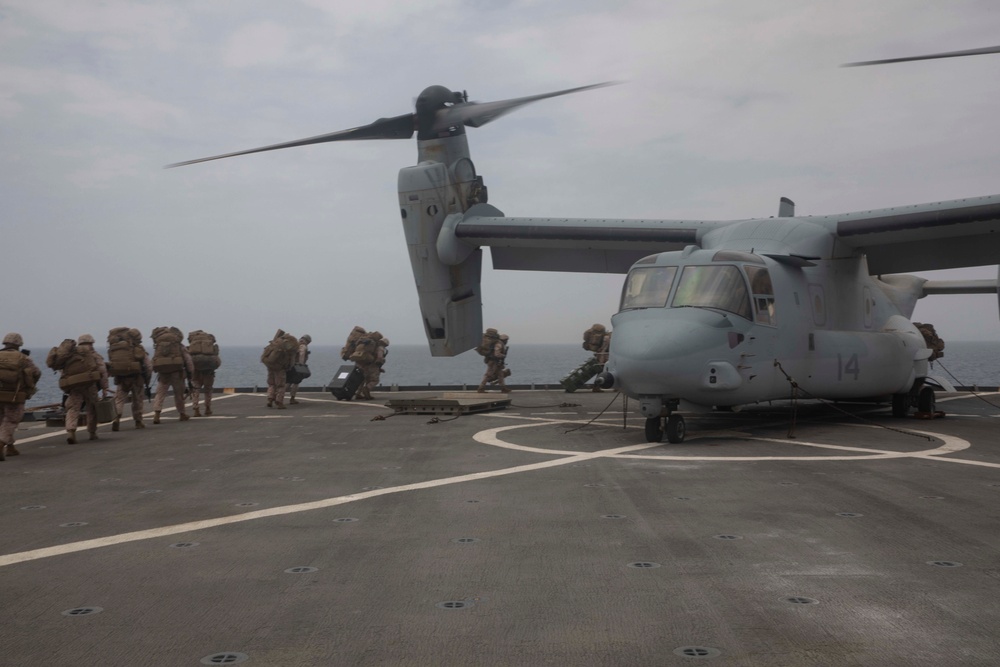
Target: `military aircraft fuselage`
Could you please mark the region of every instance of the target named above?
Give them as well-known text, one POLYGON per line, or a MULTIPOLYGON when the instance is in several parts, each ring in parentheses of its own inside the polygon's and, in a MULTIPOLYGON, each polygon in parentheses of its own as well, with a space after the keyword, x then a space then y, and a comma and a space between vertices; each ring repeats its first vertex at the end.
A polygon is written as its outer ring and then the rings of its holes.
POLYGON ((661 253, 636 262, 626 279, 619 310, 612 318, 613 334, 606 371, 611 374, 616 388, 640 400, 640 411, 647 417, 658 417, 677 407, 677 399, 700 406, 733 406, 792 396, 793 381, 800 389, 799 395, 836 399, 876 397, 909 392, 916 378, 926 376, 929 352, 920 333, 909 320, 920 280, 910 290, 869 277, 864 256, 807 260, 784 255, 766 256, 750 252, 719 249, 698 249, 692 246, 682 251, 661 253))

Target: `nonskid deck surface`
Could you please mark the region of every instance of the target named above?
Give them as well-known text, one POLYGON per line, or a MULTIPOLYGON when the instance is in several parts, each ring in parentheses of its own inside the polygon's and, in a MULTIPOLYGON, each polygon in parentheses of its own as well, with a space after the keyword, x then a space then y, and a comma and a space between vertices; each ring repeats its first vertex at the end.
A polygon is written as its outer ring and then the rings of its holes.
POLYGON ((680 445, 645 443, 642 420, 607 393, 515 390, 508 410, 446 418, 392 414, 383 401, 339 402, 327 395, 304 396, 286 411, 268 410, 261 395, 239 394, 216 398, 213 417, 180 422, 167 410, 161 425, 114 433, 104 424, 98 441, 67 446, 63 431, 29 423, 18 434, 21 455, 0 463, 0 583, 6 616, 0 628, 4 664, 297 665, 641 664, 814 665, 993 665, 1000 661, 998 585, 1000 457, 996 436, 1000 409, 968 395, 938 396, 945 420, 894 420, 887 408, 849 407, 856 420, 823 406, 800 405, 790 439, 791 412, 783 408, 688 416, 688 439, 680 445))

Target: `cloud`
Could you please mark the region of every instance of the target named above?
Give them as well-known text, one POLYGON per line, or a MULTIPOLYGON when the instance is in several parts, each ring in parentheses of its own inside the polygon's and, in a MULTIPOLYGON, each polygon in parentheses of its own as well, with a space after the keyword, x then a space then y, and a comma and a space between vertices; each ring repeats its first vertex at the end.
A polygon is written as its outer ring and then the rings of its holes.
POLYGON ((177 42, 177 36, 183 33, 188 24, 188 12, 172 3, 141 3, 130 0, 103 0, 99 2, 80 2, 76 0, 6 0, 4 4, 6 10, 28 17, 42 23, 48 28, 64 33, 91 36, 104 48, 116 51, 151 47, 162 50, 171 49, 177 42))

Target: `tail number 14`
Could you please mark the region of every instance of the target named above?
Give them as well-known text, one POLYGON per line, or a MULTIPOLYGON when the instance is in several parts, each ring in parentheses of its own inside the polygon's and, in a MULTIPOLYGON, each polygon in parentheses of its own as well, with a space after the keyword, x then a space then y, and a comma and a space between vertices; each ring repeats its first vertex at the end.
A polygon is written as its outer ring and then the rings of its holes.
POLYGON ((838 381, 842 381, 844 379, 844 375, 853 375, 854 381, 858 380, 860 372, 860 366, 858 354, 851 355, 845 364, 842 355, 838 353, 837 357, 838 359, 838 381))

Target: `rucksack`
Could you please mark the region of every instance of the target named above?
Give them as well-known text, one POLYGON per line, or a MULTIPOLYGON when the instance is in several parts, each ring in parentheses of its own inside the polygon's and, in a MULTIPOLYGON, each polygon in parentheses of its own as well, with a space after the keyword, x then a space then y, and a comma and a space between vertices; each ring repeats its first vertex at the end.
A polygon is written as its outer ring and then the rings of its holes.
POLYGON ((344 346, 341 350, 341 358, 346 361, 350 360, 350 356, 354 353, 357 342, 360 338, 364 337, 367 333, 363 327, 355 326, 350 333, 344 346))
POLYGON ((109 331, 108 340, 108 360, 107 365, 109 375, 116 377, 127 377, 142 374, 144 369, 142 362, 147 356, 147 352, 141 344, 129 333, 130 329, 126 327, 118 327, 109 331))
POLYGON ((62 374, 58 384, 61 389, 68 390, 100 380, 101 374, 97 355, 91 350, 83 350, 71 339, 65 339, 59 346, 50 350, 46 363, 50 368, 61 370, 62 374))
POLYGON ((0 351, 0 403, 21 403, 32 397, 36 390, 35 379, 28 371, 28 359, 22 352, 16 349, 5 349, 0 351))
POLYGON ((354 352, 349 356, 348 360, 361 363, 373 363, 375 359, 376 348, 377 344, 375 339, 367 336, 357 340, 355 345, 354 352))
POLYGON ((219 356, 219 349, 214 335, 200 330, 189 332, 188 338, 189 344, 187 349, 192 358, 195 369, 202 372, 213 371, 221 366, 221 360, 219 356))
POLYGON ((488 358, 492 356, 495 343, 499 341, 499 334, 497 329, 492 328, 488 328, 483 334, 480 345, 475 348, 477 353, 484 357, 488 358))
POLYGON ((76 341, 73 339, 64 339, 58 346, 51 348, 46 359, 46 365, 53 370, 62 370, 70 357, 76 350, 76 341))
POLYGON ((159 373, 170 373, 184 370, 185 366, 182 348, 183 335, 181 331, 175 327, 157 327, 152 334, 154 349, 152 364, 153 370, 159 373))
POLYGON ((279 329, 275 336, 264 349, 261 358, 261 362, 270 370, 286 370, 293 362, 298 349, 299 342, 294 336, 279 329))
POLYGON ((586 330, 583 335, 583 349, 593 352, 599 352, 602 346, 606 329, 603 324, 594 324, 592 327, 586 330))

